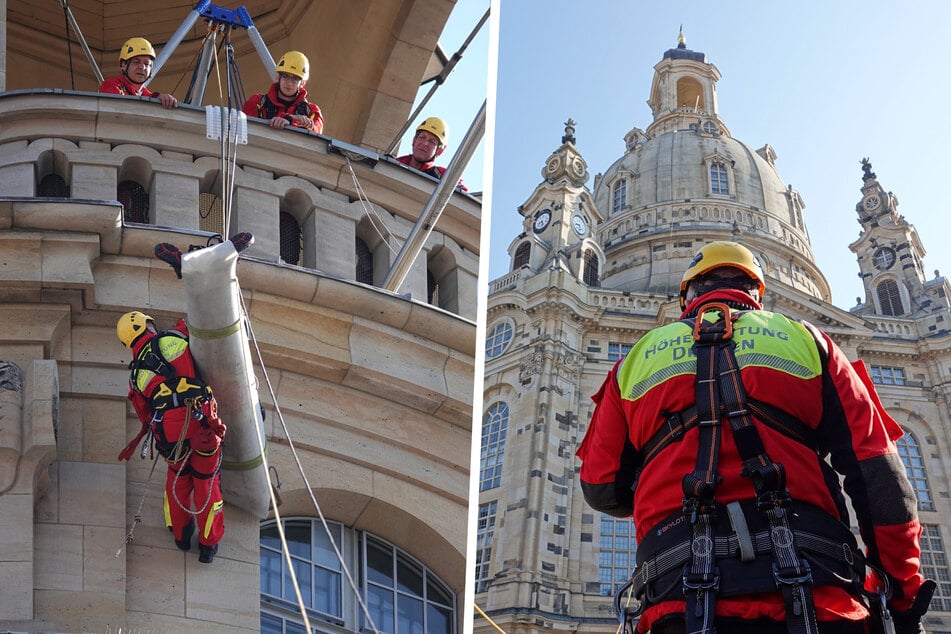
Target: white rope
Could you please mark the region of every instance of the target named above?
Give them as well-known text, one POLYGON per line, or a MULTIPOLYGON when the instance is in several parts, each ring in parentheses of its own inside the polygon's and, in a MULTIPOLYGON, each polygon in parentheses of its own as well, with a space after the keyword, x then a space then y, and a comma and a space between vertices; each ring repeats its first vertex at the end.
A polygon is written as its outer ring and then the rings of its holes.
POLYGON ((350 173, 360 202, 372 227, 386 245, 390 251, 391 255, 396 255, 397 251, 391 244, 392 233, 386 226, 385 222, 370 202, 368 197, 362 187, 354 171, 349 157, 346 157, 347 165, 350 173), (378 222, 383 228, 382 231, 377 225, 378 222))
MULTIPOLYGON (((239 289, 238 296, 241 300, 243 317, 260 366, 285 437, 310 498, 341 566, 344 574, 353 592, 370 627, 375 634, 380 634, 370 614, 367 606, 350 572, 346 562, 337 544, 306 475, 285 421, 264 363, 263 356, 258 345, 244 301, 239 289)), ((269 487, 273 509, 287 563, 293 578, 295 589, 299 594, 296 580, 293 576, 293 569, 273 489, 269 487)), ((264 449, 263 430, 258 429, 258 440, 265 471, 267 474, 269 469, 264 449)))
MULTIPOLYGON (((222 120, 221 166, 224 222, 223 238, 229 234, 233 195, 234 177, 237 154, 237 125, 234 129, 234 143, 231 136, 231 117, 229 112, 227 118, 227 144, 225 140, 225 126, 222 120)), ((303 624, 307 631, 312 631, 309 618, 291 558, 284 531, 281 523, 273 488, 269 485, 268 489, 277 523, 282 548, 303 624)), ((269 471, 262 430, 255 424, 256 436, 266 478, 269 471)), ((224 120, 225 101, 222 91, 217 51, 214 58, 219 94, 220 111, 224 120)), ((241 299, 242 315, 249 332, 251 331, 250 322, 239 285, 236 293, 241 299)), ((219 465, 223 456, 219 453, 219 465)), ((231 96, 229 83, 229 102, 231 96)))

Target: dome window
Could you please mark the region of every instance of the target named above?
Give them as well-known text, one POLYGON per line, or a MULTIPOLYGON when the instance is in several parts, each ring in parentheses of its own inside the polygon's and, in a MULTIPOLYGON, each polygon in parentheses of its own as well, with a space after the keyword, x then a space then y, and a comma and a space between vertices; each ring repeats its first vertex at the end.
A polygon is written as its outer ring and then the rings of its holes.
POLYGON ((618 213, 627 207, 627 180, 622 178, 613 184, 613 192, 612 213, 618 213))
POLYGON ((722 162, 714 162, 710 164, 710 190, 712 194, 723 195, 729 195, 730 193, 728 174, 726 167, 722 162))

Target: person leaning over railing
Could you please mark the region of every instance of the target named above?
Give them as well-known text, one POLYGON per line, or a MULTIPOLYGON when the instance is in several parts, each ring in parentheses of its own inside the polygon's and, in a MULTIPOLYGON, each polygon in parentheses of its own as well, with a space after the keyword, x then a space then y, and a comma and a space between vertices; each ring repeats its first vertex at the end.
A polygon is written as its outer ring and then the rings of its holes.
POLYGON ((146 39, 139 37, 133 37, 126 41, 120 50, 119 60, 120 66, 120 74, 103 81, 99 88, 99 93, 149 97, 158 99, 164 108, 169 109, 176 107, 178 102, 176 98, 170 94, 153 92, 143 85, 150 77, 156 55, 152 44, 146 39))

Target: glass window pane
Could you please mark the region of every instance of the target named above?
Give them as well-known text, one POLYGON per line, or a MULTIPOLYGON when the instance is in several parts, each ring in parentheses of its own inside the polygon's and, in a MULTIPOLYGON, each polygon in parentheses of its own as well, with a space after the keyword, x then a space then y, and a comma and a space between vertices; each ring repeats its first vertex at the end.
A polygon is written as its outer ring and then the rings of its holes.
MULTIPOLYGON (((321 522, 314 522, 315 531, 314 542, 314 563, 335 570, 341 570, 341 564, 332 544, 331 540, 321 522)), ((333 539, 339 549, 341 546, 341 526, 330 524, 328 526, 333 535, 333 539)))
POLYGON ((451 609, 431 605, 427 605, 426 616, 426 634, 452 634, 452 613, 451 609))
POLYGON ((260 628, 261 634, 283 634, 282 625, 283 627, 282 619, 273 615, 262 612, 261 615, 260 628))
POLYGON ((403 595, 400 595, 398 599, 398 627, 397 634, 424 634, 423 619, 423 603, 421 600, 403 595))
POLYGON ((421 598, 423 597, 423 573, 421 568, 416 564, 400 556, 397 561, 397 590, 408 593, 421 598))
POLYGON ((427 575, 427 593, 426 597, 428 601, 439 603, 448 606, 452 606, 452 599, 450 591, 436 581, 433 577, 432 572, 427 575))
POLYGON ((260 533, 261 545, 277 550, 281 550, 280 538, 276 524, 271 524, 271 525, 261 529, 260 533))
POLYGON ((319 611, 342 618, 341 575, 318 568, 315 568, 315 579, 316 587, 314 608, 319 611))
POLYGON ((301 624, 294 622, 290 621, 286 621, 286 634, 308 634, 306 628, 301 624))
MULTIPOLYGON (((311 574, 312 568, 309 563, 296 559, 292 559, 296 578, 305 606, 309 607, 313 607, 313 588, 311 574)), ((288 571, 285 575, 284 591, 283 598, 297 605, 297 598, 294 588, 293 582, 288 571)))
POLYGON ((309 520, 305 522, 299 521, 289 521, 285 522, 284 532, 288 544, 288 548, 292 555, 309 559, 311 558, 311 523, 309 520))
POLYGON ((390 633, 394 632, 394 603, 393 592, 376 586, 371 585, 367 587, 367 605, 369 613, 377 629, 382 632, 390 633))
POLYGON ((278 597, 281 597, 281 583, 282 555, 270 551, 262 550, 260 561, 261 593, 267 594, 278 597))
POLYGON ((393 555, 392 548, 385 546, 374 540, 367 538, 366 543, 367 577, 369 581, 381 584, 389 588, 394 587, 393 578, 393 555))

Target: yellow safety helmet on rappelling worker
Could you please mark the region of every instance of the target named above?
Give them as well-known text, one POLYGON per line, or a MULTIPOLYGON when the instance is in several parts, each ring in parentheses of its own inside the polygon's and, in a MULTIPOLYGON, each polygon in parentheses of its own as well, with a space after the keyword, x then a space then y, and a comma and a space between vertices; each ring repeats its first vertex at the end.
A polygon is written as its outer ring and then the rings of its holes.
POLYGON ((132 345, 136 339, 147 331, 147 326, 149 322, 155 322, 152 317, 139 311, 130 311, 121 316, 117 322, 116 328, 117 336, 124 346, 131 349, 132 345))
POLYGON ((296 76, 305 81, 309 78, 309 70, 310 66, 308 58, 302 53, 298 51, 289 51, 284 54, 277 63, 276 68, 276 73, 287 73, 296 76))
POLYGON ((685 272, 680 287, 680 304, 682 309, 686 307, 688 288, 691 282, 718 268, 729 267, 740 270, 756 282, 758 289, 758 295, 755 299, 761 301, 765 291, 765 280, 762 268, 756 258, 750 250, 738 243, 729 241, 715 241, 706 245, 699 250, 685 272))
POLYGON ((448 127, 443 119, 436 117, 427 117, 416 129, 416 133, 422 131, 426 131, 435 135, 439 141, 441 146, 446 146, 448 139, 448 127))
POLYGON ((144 55, 151 57, 154 61, 156 57, 155 51, 152 45, 147 39, 140 37, 134 37, 129 39, 125 42, 120 50, 119 58, 120 62, 125 61, 137 56, 144 55))

